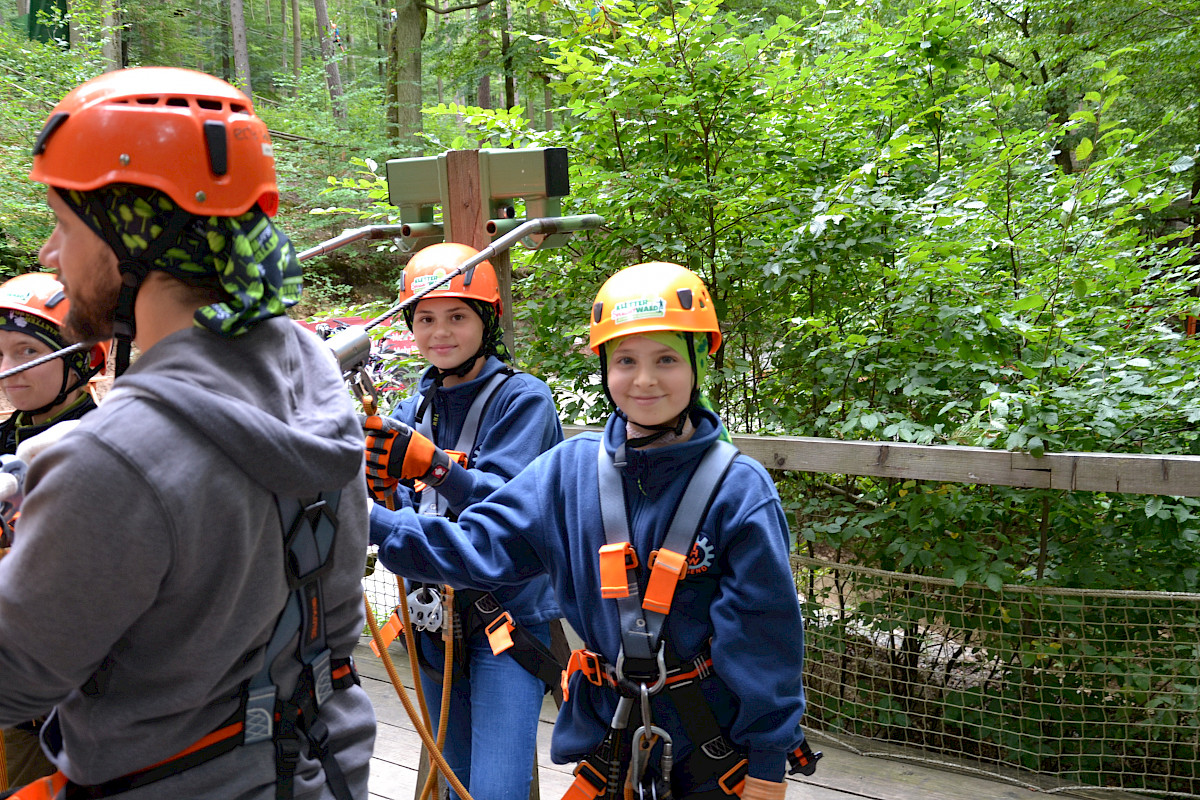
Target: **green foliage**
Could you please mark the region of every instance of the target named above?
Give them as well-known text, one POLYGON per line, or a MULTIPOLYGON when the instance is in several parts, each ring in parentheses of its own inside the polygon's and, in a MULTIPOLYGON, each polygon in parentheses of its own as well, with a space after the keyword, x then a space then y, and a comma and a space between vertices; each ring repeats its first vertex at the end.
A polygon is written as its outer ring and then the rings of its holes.
POLYGON ((74 86, 103 71, 99 42, 105 32, 100 22, 106 4, 81 3, 73 4, 72 15, 82 30, 75 47, 67 51, 60 43, 44 43, 28 40, 22 32, 0 25, 0 268, 6 276, 36 269, 36 252, 53 227, 52 217, 45 203, 45 188, 29 181, 27 176, 32 165, 31 147, 54 104, 74 86))

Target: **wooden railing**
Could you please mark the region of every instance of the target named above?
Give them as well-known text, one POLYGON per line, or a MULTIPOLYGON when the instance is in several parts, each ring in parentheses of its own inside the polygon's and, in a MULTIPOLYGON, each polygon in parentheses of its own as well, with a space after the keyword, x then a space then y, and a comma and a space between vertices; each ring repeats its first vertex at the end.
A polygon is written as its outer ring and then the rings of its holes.
MULTIPOLYGON (((733 435, 732 439, 742 452, 769 468, 816 473, 897 478, 988 485, 1179 496, 1200 496, 1200 456, 1119 454, 1075 452, 1048 453, 1039 458, 1026 453, 977 447, 924 445, 902 443, 781 436, 733 435)), ((563 426, 567 436, 600 428, 563 426)))

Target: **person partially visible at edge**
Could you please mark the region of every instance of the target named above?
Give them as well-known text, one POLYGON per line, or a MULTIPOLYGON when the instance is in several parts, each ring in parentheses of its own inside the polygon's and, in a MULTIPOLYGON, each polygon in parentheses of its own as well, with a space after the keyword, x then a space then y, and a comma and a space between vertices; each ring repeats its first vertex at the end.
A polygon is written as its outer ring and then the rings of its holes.
MULTIPOLYGON (((18 444, 62 421, 77 419, 97 407, 88 383, 94 376, 105 373, 110 341, 105 341, 94 346, 22 371, 0 381, 0 386, 14 410, 0 425, 0 452, 14 455, 18 444)), ((68 347, 60 327, 70 307, 62 286, 51 274, 35 272, 17 276, 0 285, 0 373, 68 347)))
POLYGON ((622 270, 605 283, 589 311, 592 349, 599 355, 602 385, 614 409, 603 433, 583 433, 558 445, 453 522, 404 509, 393 513, 371 509, 371 538, 382 564, 412 580, 446 582, 454 586, 493 589, 548 576, 569 624, 581 635, 587 650, 573 652, 566 680, 569 693, 555 724, 550 752, 554 763, 581 762, 568 798, 575 800, 657 795, 714 800, 736 794, 748 800, 780 800, 785 792, 785 769, 805 766, 800 721, 804 708, 802 619, 790 565, 787 525, 779 497, 766 470, 728 444, 724 427, 701 393, 710 355, 720 346, 721 335, 711 297, 700 278, 679 265, 651 262, 622 270), (663 545, 674 516, 687 517, 692 510, 701 514, 675 551, 663 545), (710 495, 681 501, 693 477, 710 495), (641 733, 638 770, 628 770, 638 729, 641 733), (662 624, 656 648, 650 632, 662 624))
POLYGON ((67 780, 92 798, 364 799, 376 725, 373 709, 349 658, 365 623, 360 584, 368 531, 361 430, 329 348, 284 315, 301 292, 301 273, 292 246, 271 220, 279 199, 269 135, 246 96, 222 80, 185 69, 137 68, 104 74, 77 87, 56 106, 35 145, 32 179, 45 184, 57 225, 38 255, 44 265, 56 271, 72 304, 63 328, 79 341, 118 340, 118 377, 100 407, 31 459, 15 546, 0 564, 0 726, 50 712, 42 733, 43 749, 60 772, 20 790, 16 798, 80 796, 67 780), (285 515, 299 547, 315 540, 321 554, 310 603, 297 602, 288 581, 299 572, 285 558, 285 515), (131 340, 142 354, 122 375, 131 340), (309 514, 296 515, 297 499, 313 499, 309 514))
MULTIPOLYGON (((537 456, 562 440, 562 429, 549 387, 539 378, 510 368, 501 323, 502 307, 497 277, 486 259, 405 309, 405 320, 429 366, 420 379, 416 393, 402 402, 391 418, 370 417, 366 422, 368 482, 384 501, 400 480, 398 505, 452 518, 514 477, 537 456), (450 450, 464 452, 464 464, 439 455, 450 450), (417 478, 430 486, 421 493, 411 488, 417 478), (445 469, 435 476, 435 464, 445 469)), ((499 615, 479 593, 458 592, 454 598, 455 629, 465 632, 456 652, 442 755, 475 800, 526 800, 535 762, 537 725, 547 684, 517 661, 537 646, 518 636, 510 649, 494 653, 477 602, 499 615)), ((527 635, 541 643, 549 655, 551 621, 561 616, 545 576, 522 586, 498 588, 491 597, 527 635)), ((400 302, 409 299, 479 253, 465 244, 441 243, 420 250, 406 265, 401 280, 400 302)), ((427 707, 435 728, 441 711, 444 657, 441 625, 422 624, 415 634, 427 707)), ((408 584, 413 609, 441 603, 443 587, 408 584)), ((389 512, 381 506, 376 512, 385 517, 389 512)))
MULTIPOLYGON (((92 377, 104 372, 110 345, 107 341, 21 371, 0 381, 0 386, 14 410, 0 425, 0 453, 14 455, 18 445, 62 421, 79 419, 97 407, 88 383, 92 377)), ((11 370, 68 347, 60 328, 70 307, 61 285, 50 273, 26 273, 0 284, 0 372, 11 370)), ((44 717, 23 721, 3 731, 4 757, 9 785, 19 786, 53 773, 54 767, 40 750, 39 733, 44 717)), ((9 529, 0 535, 0 558, 6 553, 11 544, 9 529)))

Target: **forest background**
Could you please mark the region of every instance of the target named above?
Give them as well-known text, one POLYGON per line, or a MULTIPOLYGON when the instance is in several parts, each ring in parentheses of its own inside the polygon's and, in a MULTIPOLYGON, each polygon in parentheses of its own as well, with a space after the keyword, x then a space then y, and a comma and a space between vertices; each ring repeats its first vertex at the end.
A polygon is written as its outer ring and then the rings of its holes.
MULTIPOLYGON (((601 280, 621 266, 658 259, 685 263, 709 282, 724 321, 725 343, 715 359, 712 398, 734 431, 1021 449, 1200 454, 1195 312, 1200 176, 1200 3, 1195 0, 795 0, 787 2, 597 2, 593 0, 208 0, 71 0, 68 27, 44 15, 46 43, 27 38, 28 2, 0 1, 0 264, 7 274, 28 270, 52 223, 37 186, 27 180, 30 146, 54 102, 78 82, 121 64, 185 65, 242 84, 275 134, 285 227, 302 250, 348 227, 393 219, 382 178, 385 160, 470 147, 568 147, 572 190, 563 212, 603 214, 604 232, 577 236, 562 250, 513 251, 519 362, 555 386, 565 421, 601 422, 593 357, 586 349, 586 312, 601 280)), ((1196 501, 779 474, 800 547, 887 568, 974 582, 1200 591, 1196 501)), ((402 259, 388 245, 347 250, 306 263, 306 314, 390 301, 402 259)))

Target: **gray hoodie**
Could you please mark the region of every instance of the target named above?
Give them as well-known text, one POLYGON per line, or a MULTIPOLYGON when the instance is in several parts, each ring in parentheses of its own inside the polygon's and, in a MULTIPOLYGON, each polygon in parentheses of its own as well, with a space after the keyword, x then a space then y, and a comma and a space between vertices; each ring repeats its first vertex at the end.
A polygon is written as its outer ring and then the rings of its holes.
MULTIPOLYGON (((328 347, 295 323, 281 316, 264 322, 232 341, 196 327, 177 332, 156 343, 115 383, 109 398, 73 432, 39 455, 31 466, 13 552, 0 562, 0 727, 56 710, 63 743, 51 757, 72 780, 86 784, 103 782, 173 756, 219 726, 237 709, 240 686, 263 664, 263 650, 286 598, 281 527, 274 499, 342 488, 332 569, 323 579, 328 644, 334 658, 349 656, 365 624, 361 588, 367 532, 362 433, 328 347)), ((274 798, 274 747, 269 742, 248 746, 144 788, 122 794, 121 798, 274 798)), ((367 772, 375 734, 374 712, 363 689, 338 690, 320 713, 331 730, 332 747, 356 797, 366 797, 367 772)), ((296 798, 330 798, 318 762, 304 758, 297 772, 296 798)), ((291 694, 295 672, 281 691, 291 694)))

